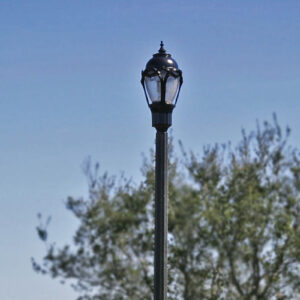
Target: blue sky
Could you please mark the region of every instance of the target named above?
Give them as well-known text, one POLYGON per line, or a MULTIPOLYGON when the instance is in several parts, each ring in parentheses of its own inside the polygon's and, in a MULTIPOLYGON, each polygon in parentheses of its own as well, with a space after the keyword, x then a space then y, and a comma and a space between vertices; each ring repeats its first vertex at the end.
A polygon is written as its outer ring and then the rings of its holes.
POLYGON ((183 71, 184 82, 177 106, 173 114, 173 135, 176 140, 181 139, 186 147, 200 154, 203 146, 210 143, 239 140, 241 128, 254 129, 256 120, 270 120, 273 112, 277 113, 280 124, 290 126, 292 130, 291 144, 300 148, 300 20, 300 2, 278 0, 211 1, 142 1, 74 0, 32 1, 0 0, 0 206, 0 300, 74 300, 76 295, 69 286, 36 274, 31 270, 30 257, 41 258, 45 250, 35 233, 37 211, 52 216, 49 238, 59 245, 70 242, 77 223, 64 207, 64 200, 70 195, 77 197, 87 196, 87 183, 81 169, 84 159, 90 155, 94 161, 99 161, 102 170, 116 175, 123 171, 136 181, 140 180, 141 152, 147 153, 154 143, 155 131, 151 126, 151 115, 146 105, 140 82, 140 73, 146 63, 158 49, 161 40, 165 41, 165 47, 174 57, 183 71))

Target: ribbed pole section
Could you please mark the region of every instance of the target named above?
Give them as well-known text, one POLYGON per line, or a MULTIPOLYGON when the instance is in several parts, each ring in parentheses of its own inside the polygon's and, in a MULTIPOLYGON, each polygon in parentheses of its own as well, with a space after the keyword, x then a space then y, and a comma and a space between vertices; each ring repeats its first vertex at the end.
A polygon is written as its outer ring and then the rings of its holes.
POLYGON ((155 189, 155 246, 154 269, 154 300, 167 300, 167 234, 168 230, 167 207, 168 180, 167 171, 167 156, 168 136, 166 131, 157 131, 156 136, 156 166, 155 189))

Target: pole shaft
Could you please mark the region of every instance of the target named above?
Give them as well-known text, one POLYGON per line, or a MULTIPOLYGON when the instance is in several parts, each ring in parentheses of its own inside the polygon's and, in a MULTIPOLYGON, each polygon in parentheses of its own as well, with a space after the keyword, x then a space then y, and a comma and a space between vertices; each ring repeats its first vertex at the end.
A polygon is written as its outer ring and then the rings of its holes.
POLYGON ((155 190, 155 246, 154 269, 154 300, 167 300, 167 234, 168 230, 167 207, 168 207, 167 200, 168 186, 167 163, 167 156, 168 136, 166 131, 157 131, 156 136, 156 167, 155 190))

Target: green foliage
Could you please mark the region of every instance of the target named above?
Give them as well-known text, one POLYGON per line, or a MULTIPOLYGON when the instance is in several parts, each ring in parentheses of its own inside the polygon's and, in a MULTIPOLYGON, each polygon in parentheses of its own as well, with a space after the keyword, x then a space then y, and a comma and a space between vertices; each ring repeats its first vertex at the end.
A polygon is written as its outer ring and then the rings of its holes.
MULTIPOLYGON (((174 154, 170 143, 169 183, 169 299, 201 300, 240 300, 299 299, 300 295, 300 159, 298 151, 287 146, 289 129, 283 134, 275 118, 272 124, 265 122, 261 128, 257 124, 257 130, 248 134, 243 131, 242 140, 236 148, 232 149, 230 145, 206 147, 201 158, 192 152, 188 153, 182 150, 183 164, 174 154)), ((123 178, 117 183, 116 178, 110 177, 106 174, 98 175, 98 165, 93 169, 89 163, 86 168, 86 174, 89 180, 89 196, 88 200, 68 198, 67 207, 81 223, 74 236, 74 245, 57 248, 50 244, 41 265, 32 260, 35 270, 58 278, 75 280, 74 288, 82 295, 77 299, 84 300, 97 299, 106 300, 152 300, 153 284, 153 258, 154 172, 152 151, 150 161, 145 158, 142 169, 144 180, 137 186, 123 178)), ((47 235, 44 227, 38 227, 38 234, 45 243, 47 235)))

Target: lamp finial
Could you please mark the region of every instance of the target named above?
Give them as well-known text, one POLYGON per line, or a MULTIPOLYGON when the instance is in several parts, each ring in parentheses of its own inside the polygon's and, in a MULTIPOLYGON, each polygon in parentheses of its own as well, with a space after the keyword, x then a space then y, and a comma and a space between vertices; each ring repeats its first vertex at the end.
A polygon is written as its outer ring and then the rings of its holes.
POLYGON ((165 48, 164 50, 164 45, 163 41, 161 41, 160 46, 159 53, 161 54, 165 54, 166 52, 165 48))

